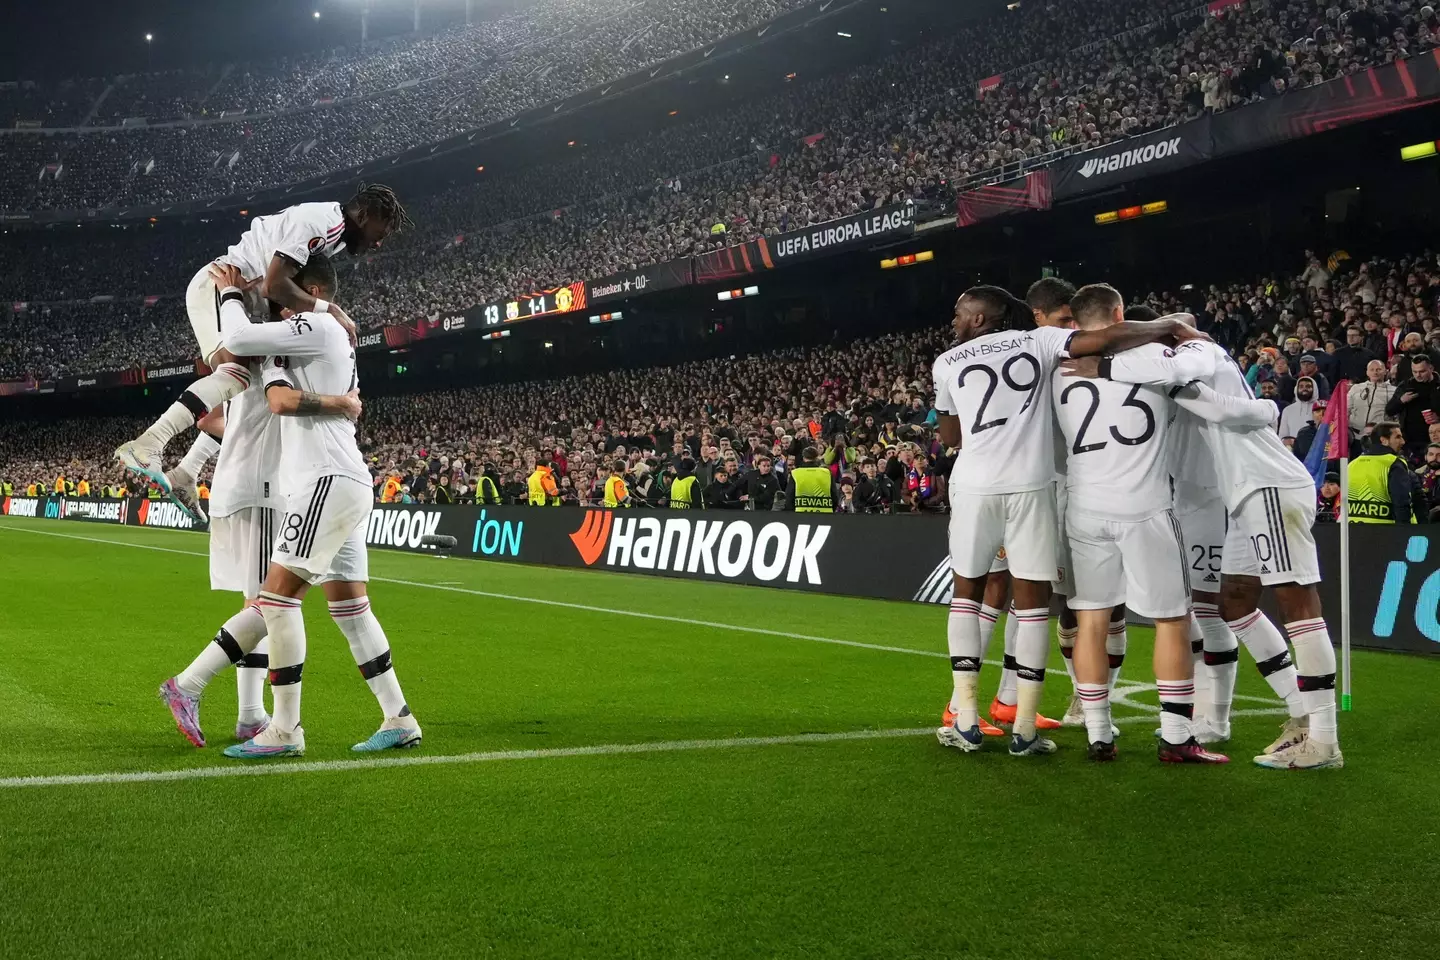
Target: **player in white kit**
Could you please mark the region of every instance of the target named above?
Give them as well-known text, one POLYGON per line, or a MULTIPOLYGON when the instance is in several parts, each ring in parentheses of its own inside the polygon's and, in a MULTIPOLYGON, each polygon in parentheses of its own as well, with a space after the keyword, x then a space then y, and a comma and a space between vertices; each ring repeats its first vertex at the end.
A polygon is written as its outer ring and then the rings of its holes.
MULTIPOLYGON (((219 429, 225 437, 216 466, 210 503, 210 568, 211 590, 240 592, 246 600, 242 609, 222 626, 213 639, 184 671, 162 684, 158 695, 170 709, 178 730, 196 747, 207 744, 199 720, 199 700, 211 679, 233 663, 236 667, 239 711, 235 735, 241 743, 260 733, 270 721, 263 704, 263 686, 269 664, 265 622, 256 601, 266 576, 279 522, 280 429, 257 378, 244 392, 226 404, 219 429)), ((222 327, 227 333, 250 325, 242 297, 238 291, 226 294, 221 303, 222 327)), ((320 414, 359 417, 360 403, 354 396, 321 396, 320 414)), ((222 273, 216 264, 209 269, 222 273)))
POLYGON ((1049 646, 1050 584, 1058 577, 1051 378, 1061 359, 1118 351, 1168 337, 1189 338, 1197 335, 1179 323, 1117 324, 1101 330, 1073 331, 1047 327, 1034 328, 1030 308, 997 286, 972 287, 957 300, 953 326, 960 344, 941 355, 933 365, 940 440, 948 447, 959 448, 951 478, 950 550, 954 589, 947 634, 952 666, 954 722, 936 731, 942 744, 970 752, 981 747, 976 689, 980 657, 980 603, 991 564, 1003 543, 1009 564, 1018 625, 1016 644, 1017 704, 1010 745, 1012 756, 1054 752, 1054 743, 1038 735, 1035 726, 1049 646))
MULTIPOLYGON (((1159 387, 1070 378, 1056 370, 1053 383, 1055 410, 1065 441, 1067 505, 1066 524, 1072 558, 1074 591, 1068 605, 1077 612, 1079 632, 1074 655, 1077 693, 1082 701, 1093 761, 1114 760, 1106 640, 1112 608, 1122 602, 1155 622, 1154 666, 1161 707, 1162 733, 1157 753, 1161 762, 1226 763, 1229 758, 1204 750, 1190 730, 1194 700, 1193 665, 1189 636, 1191 586, 1179 526, 1172 510, 1172 424, 1179 406, 1202 418, 1254 428, 1269 427, 1277 413, 1273 402, 1223 397, 1203 385, 1186 385, 1171 393, 1159 387)), ((1080 330, 1100 329, 1122 322, 1125 307, 1119 292, 1104 283, 1082 287, 1071 303, 1080 330)), ((1159 344, 1148 344, 1129 351, 1144 356, 1162 356, 1169 351, 1159 344)))
MULTIPOLYGON (((1235 635, 1252 653, 1271 687, 1286 701, 1291 713, 1278 739, 1254 760, 1260 766, 1279 769, 1337 768, 1342 766, 1334 691, 1336 661, 1315 584, 1320 580, 1318 557, 1311 529, 1314 517, 1314 483, 1305 466, 1285 447, 1274 430, 1240 428, 1205 422, 1197 426, 1213 461, 1218 491, 1227 511, 1229 525, 1221 552, 1220 613, 1235 635), (1272 586, 1295 651, 1293 667, 1282 634, 1257 606, 1264 586, 1272 586)), ((1126 353, 1106 362, 1078 364, 1076 372, 1124 382, 1175 386, 1201 379, 1222 396, 1252 398, 1243 374, 1224 350, 1205 338, 1180 344, 1172 356, 1150 357, 1126 353)))
MULTIPOLYGON (((331 257, 343 249, 353 256, 379 247, 392 232, 410 222, 390 187, 370 183, 344 204, 332 202, 300 203, 273 215, 257 217, 236 244, 214 262, 236 266, 243 277, 242 291, 258 284, 258 292, 277 311, 332 313, 354 333, 354 324, 337 305, 308 294, 294 278, 312 256, 331 257)), ((203 431, 174 472, 164 472, 163 453, 170 440, 246 389, 255 375, 253 360, 224 349, 220 294, 206 264, 193 276, 186 291, 186 306, 201 358, 214 372, 191 384, 174 404, 140 436, 118 447, 114 455, 126 467, 151 479, 194 519, 203 520, 193 486, 205 464, 218 451, 218 443, 203 431)))
MULTIPOLYGON (((333 618, 345 636, 361 673, 381 707, 384 718, 379 731, 352 749, 363 752, 418 745, 422 731, 406 703, 392 664, 388 641, 366 597, 368 558, 363 533, 374 500, 370 475, 356 442, 354 422, 342 414, 323 415, 321 396, 349 394, 358 387, 355 353, 347 331, 329 314, 303 313, 276 323, 251 324, 228 335, 223 345, 237 355, 267 357, 262 374, 270 412, 281 416, 280 488, 286 504, 258 602, 271 644, 269 676, 274 703, 272 722, 261 734, 223 751, 230 757, 254 759, 302 755, 306 746, 300 720, 300 698, 306 640, 301 601, 312 584, 321 583, 333 618)), ((300 274, 303 283, 314 283, 321 296, 334 289, 334 272, 328 261, 314 257, 300 274)), ((234 268, 222 267, 228 285, 221 295, 229 296, 241 278, 234 268)))

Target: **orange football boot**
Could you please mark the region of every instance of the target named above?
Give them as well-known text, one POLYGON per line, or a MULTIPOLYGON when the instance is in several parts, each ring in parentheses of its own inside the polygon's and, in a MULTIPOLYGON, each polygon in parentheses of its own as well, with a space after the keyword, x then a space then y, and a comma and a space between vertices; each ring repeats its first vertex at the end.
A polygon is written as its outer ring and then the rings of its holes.
MULTIPOLYGON (((977 716, 977 724, 983 736, 1004 736, 1006 731, 988 722, 983 716, 977 716)), ((956 714, 949 708, 948 700, 943 712, 942 726, 953 726, 956 714)))
MULTIPOLYGON (((989 711, 991 720, 998 724, 1013 724, 1016 716, 1016 706, 1002 703, 998 698, 992 700, 989 711)), ((1036 713, 1036 730, 1045 730, 1058 729, 1062 727, 1061 722, 1036 713)))

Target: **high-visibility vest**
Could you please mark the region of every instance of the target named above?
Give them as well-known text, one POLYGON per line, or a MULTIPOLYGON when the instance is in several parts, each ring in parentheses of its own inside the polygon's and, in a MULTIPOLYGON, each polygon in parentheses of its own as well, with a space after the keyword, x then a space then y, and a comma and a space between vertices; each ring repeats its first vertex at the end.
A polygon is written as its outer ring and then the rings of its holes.
POLYGON ((9 481, 5 481, 3 484, 3 495, 7 497, 13 496, 13 483, 9 481))
POLYGON ((604 506, 612 508, 620 506, 622 501, 629 495, 623 478, 615 476, 609 476, 606 481, 603 502, 604 506))
POLYGON ((476 486, 476 500, 478 504, 499 505, 501 501, 499 491, 491 477, 481 474, 476 486))
POLYGON ((197 494, 199 498, 208 500, 210 497, 210 489, 206 484, 202 483, 197 486, 197 494))
POLYGON ((398 479, 393 477, 387 477, 382 488, 381 502, 386 503, 397 502, 401 491, 402 485, 398 479))
POLYGON ((38 495, 37 485, 34 483, 29 483, 26 488, 26 492, 27 496, 34 497, 38 495))
POLYGON ((528 478, 527 482, 529 495, 528 500, 530 506, 560 505, 560 497, 549 495, 544 482, 548 474, 538 467, 528 478))
POLYGON ((1375 524, 1396 524, 1395 505, 1391 502, 1388 481, 1391 465, 1399 458, 1392 454, 1361 456, 1350 463, 1349 515, 1351 522, 1375 524))
POLYGON ((831 473, 826 467, 796 467, 791 473, 795 483, 796 493, 794 506, 795 512, 833 512, 834 506, 831 490, 833 478, 831 473))
POLYGON ((688 475, 674 480, 670 489, 669 498, 669 508, 674 509, 691 509, 696 507, 694 488, 698 479, 693 475, 688 475))
POLYGON ((85 497, 90 495, 90 486, 88 480, 84 480, 82 479, 77 486, 77 492, 78 496, 85 497))

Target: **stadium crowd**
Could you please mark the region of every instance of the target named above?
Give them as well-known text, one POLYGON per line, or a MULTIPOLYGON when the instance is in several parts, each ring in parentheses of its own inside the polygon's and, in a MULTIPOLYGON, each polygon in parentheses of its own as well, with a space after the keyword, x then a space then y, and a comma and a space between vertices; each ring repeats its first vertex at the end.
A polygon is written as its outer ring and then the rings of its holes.
MULTIPOLYGON (((536 466, 551 465, 559 499, 569 505, 600 502, 609 476, 622 476, 637 504, 663 505, 672 479, 690 460, 706 506, 725 509, 772 509, 789 471, 806 462, 807 451, 833 472, 843 511, 925 512, 945 510, 945 480, 952 460, 935 436, 930 365, 948 343, 948 327, 853 342, 571 378, 368 399, 361 423, 362 447, 371 463, 378 498, 454 503, 484 498, 527 503, 536 466), (479 480, 488 473, 494 490, 479 480)), ((1349 380, 1347 408, 1357 456, 1377 424, 1399 423, 1405 457, 1424 496, 1423 516, 1440 508, 1440 258, 1432 252, 1390 260, 1378 257, 1361 262, 1337 250, 1324 259, 1307 251, 1302 270, 1289 277, 1216 284, 1182 293, 1150 291, 1138 298, 1162 311, 1190 310, 1209 334, 1230 351, 1259 395, 1274 398, 1281 409, 1277 430, 1300 458, 1306 457, 1334 386, 1349 380)), ((21 489, 61 473, 103 484, 118 479, 108 451, 144 423, 116 419, 0 423, 0 477, 21 489)))
MULTIPOLYGON (((360 323, 403 322, 446 314, 493 299, 680 257, 907 199, 949 201, 954 184, 987 169, 1075 146, 1092 146, 1328 79, 1435 45, 1434 8, 1396 0, 1342 0, 1326 6, 1294 0, 1242 5, 1208 16, 1181 2, 1059 0, 979 21, 846 75, 791 87, 770 98, 676 124, 646 138, 594 145, 581 155, 411 201, 418 229, 385 250, 353 264, 341 279, 343 301, 360 323), (1004 83, 978 100, 973 93, 977 77, 1004 70, 1004 83)), ((0 296, 18 302, 105 295, 128 298, 121 328, 155 328, 155 353, 146 355, 129 336, 106 337, 78 351, 53 346, 0 360, 0 377, 51 376, 108 369, 139 359, 166 360, 189 338, 177 290, 194 267, 234 239, 215 224, 154 242, 142 231, 118 230, 102 240, 47 231, 43 245, 18 232, 0 239, 9 271, 0 280, 0 296), (56 257, 83 246, 84 274, 53 270, 56 257), (147 310, 138 299, 145 294, 172 294, 147 310)), ((201 168, 177 175, 192 190, 233 171, 206 146, 201 168)), ((242 155, 278 145, 283 153, 306 153, 290 135, 269 136, 256 126, 242 155)), ((305 175, 282 165, 250 185, 305 175)), ((68 190, 69 177, 48 181, 22 178, 39 189, 68 190)), ((195 145, 209 133, 157 131, 195 145)), ((423 135, 396 123, 405 143, 423 142, 423 135)), ((156 146, 162 166, 174 166, 173 155, 156 146)))

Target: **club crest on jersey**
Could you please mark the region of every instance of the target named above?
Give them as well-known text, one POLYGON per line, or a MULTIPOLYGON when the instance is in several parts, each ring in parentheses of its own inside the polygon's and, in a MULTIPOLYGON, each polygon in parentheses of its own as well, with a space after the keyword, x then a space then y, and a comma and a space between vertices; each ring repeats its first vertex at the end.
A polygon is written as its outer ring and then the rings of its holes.
POLYGON ((314 252, 320 249, 324 244, 324 238, 318 236, 308 240, 307 248, 310 252, 314 252))

